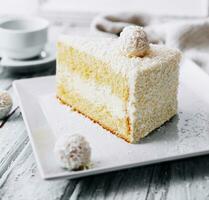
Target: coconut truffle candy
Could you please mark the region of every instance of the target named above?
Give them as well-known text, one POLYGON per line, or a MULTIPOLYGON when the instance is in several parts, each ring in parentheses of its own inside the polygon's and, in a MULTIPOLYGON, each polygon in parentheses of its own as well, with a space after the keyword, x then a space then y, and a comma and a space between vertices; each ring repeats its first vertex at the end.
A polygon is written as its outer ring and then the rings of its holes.
POLYGON ((152 131, 160 126, 177 113, 177 99, 180 53, 178 50, 168 48, 164 46, 149 44, 147 38, 146 34, 141 27, 135 26, 131 26, 125 28, 118 39, 108 38, 91 38, 63 36, 59 39, 57 46, 57 63, 56 86, 57 97, 61 102, 70 106, 75 110, 97 123, 114 134, 130 143, 136 143, 152 131))
POLYGON ((0 120, 6 117, 10 111, 12 107, 13 104, 12 99, 10 95, 7 91, 0 91, 0 120))
POLYGON ((85 169, 89 167, 90 166, 91 150, 90 146, 86 139, 83 136, 75 134, 73 135, 65 135, 59 138, 58 139, 55 145, 54 150, 55 155, 57 159, 62 167, 70 170, 74 170, 85 169))

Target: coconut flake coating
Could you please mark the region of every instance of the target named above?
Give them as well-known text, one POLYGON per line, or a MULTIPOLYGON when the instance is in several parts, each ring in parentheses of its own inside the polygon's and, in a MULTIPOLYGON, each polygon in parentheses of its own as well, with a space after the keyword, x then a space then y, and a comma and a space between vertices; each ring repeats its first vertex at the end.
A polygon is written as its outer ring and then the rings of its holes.
POLYGON ((57 159, 60 162, 61 166, 70 170, 74 170, 83 169, 88 167, 90 163, 91 151, 90 145, 89 144, 83 136, 79 135, 75 134, 77 135, 67 135, 61 136, 58 140, 55 145, 54 152, 57 159))
POLYGON ((11 109, 13 104, 12 99, 9 93, 5 91, 0 91, 0 119, 4 118, 9 113, 11 109))
POLYGON ((146 32, 144 31, 142 27, 138 26, 126 26, 121 33, 119 38, 118 39, 118 43, 119 49, 121 53, 122 54, 129 57, 141 57, 145 56, 145 55, 149 49, 149 41, 148 41, 146 32))

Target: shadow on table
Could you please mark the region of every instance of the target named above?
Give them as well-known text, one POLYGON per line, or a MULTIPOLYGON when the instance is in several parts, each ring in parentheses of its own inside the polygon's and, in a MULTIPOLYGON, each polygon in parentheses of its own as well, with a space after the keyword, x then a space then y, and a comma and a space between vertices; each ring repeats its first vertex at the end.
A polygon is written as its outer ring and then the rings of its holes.
POLYGON ((167 141, 173 141, 178 140, 178 129, 179 115, 177 114, 168 121, 163 125, 157 129, 155 130, 146 137, 142 139, 139 143, 139 144, 141 143, 145 144, 146 143, 158 142, 167 141))

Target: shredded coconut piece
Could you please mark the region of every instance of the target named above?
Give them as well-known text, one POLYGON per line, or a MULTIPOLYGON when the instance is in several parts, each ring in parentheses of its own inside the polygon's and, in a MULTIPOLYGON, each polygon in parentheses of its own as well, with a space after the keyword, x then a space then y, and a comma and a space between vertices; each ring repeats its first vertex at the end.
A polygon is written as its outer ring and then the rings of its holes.
POLYGON ((72 170, 84 169, 89 167, 91 154, 91 149, 89 144, 83 136, 75 134, 76 135, 65 135, 60 137, 55 145, 54 152, 57 159, 60 163, 62 167, 72 170))
POLYGON ((142 27, 138 26, 126 26, 121 33, 119 38, 118 39, 118 43, 119 49, 123 55, 130 57, 141 57, 145 56, 145 55, 149 49, 149 43, 147 38, 147 34, 145 32, 142 27))

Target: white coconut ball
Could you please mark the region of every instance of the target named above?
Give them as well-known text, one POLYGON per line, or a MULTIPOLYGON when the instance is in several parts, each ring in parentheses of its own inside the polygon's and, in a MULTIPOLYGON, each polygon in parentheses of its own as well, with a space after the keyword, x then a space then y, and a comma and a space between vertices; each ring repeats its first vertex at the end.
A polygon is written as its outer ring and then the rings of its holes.
POLYGON ((2 119, 6 117, 10 111, 11 109, 13 104, 12 99, 9 93, 5 91, 0 91, 0 119, 2 119))
POLYGON ((58 140, 55 145, 54 152, 57 159, 60 163, 61 166, 70 170, 76 170, 88 168, 90 164, 91 154, 91 149, 89 144, 85 138, 83 136, 75 134, 76 135, 67 135, 61 136, 58 140))
POLYGON ((119 38, 118 39, 118 43, 119 49, 121 53, 122 54, 129 57, 141 57, 145 56, 145 55, 149 49, 149 43, 146 32, 144 31, 142 27, 138 26, 126 26, 120 34, 119 38))

